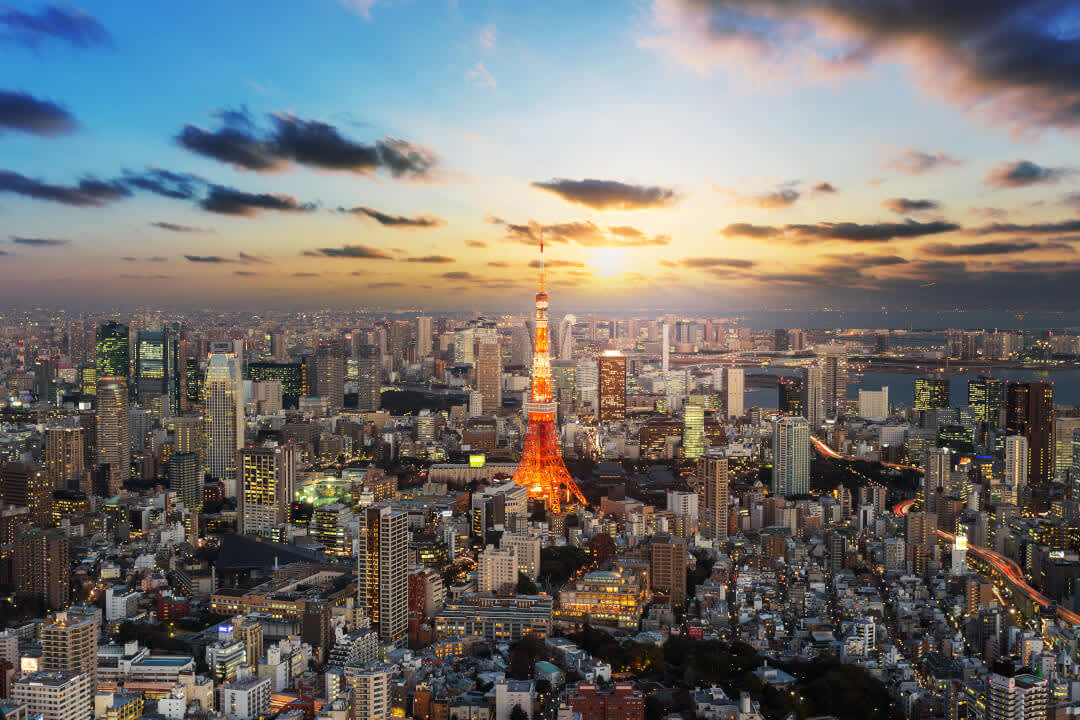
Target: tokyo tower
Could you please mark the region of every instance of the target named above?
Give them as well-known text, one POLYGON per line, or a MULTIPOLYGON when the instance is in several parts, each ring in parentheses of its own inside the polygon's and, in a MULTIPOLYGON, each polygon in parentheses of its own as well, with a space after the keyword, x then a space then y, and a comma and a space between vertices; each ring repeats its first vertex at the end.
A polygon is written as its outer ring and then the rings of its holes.
POLYGON ((523 454, 513 477, 516 484, 526 487, 529 498, 542 498, 551 512, 560 513, 562 495, 570 493, 585 506, 586 500, 565 466, 556 435, 556 423, 557 403, 552 401, 551 373, 547 311, 548 299, 545 289, 543 242, 541 238, 540 247, 541 256, 537 293, 535 297, 535 340, 531 384, 531 397, 525 408, 528 414, 528 425, 523 454))

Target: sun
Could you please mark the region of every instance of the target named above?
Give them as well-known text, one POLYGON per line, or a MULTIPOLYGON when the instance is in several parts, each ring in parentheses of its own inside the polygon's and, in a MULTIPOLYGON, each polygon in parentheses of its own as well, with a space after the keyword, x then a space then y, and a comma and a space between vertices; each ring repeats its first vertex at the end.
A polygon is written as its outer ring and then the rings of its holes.
POLYGON ((625 259, 625 251, 621 248, 599 248, 591 251, 589 259, 589 264, 597 274, 602 277, 612 277, 618 275, 622 270, 623 263, 625 259))

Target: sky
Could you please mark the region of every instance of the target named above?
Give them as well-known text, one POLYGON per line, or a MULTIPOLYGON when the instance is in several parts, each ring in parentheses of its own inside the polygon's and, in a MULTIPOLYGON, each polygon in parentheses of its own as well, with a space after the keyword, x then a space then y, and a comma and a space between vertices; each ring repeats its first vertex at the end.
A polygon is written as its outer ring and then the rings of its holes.
POLYGON ((78 5, 14 1, 0 9, 0 305, 96 308, 118 305, 243 308, 365 307, 391 309, 517 311, 530 306, 542 237, 553 309, 626 312, 679 311, 720 315, 753 310, 1077 311, 1080 297, 1080 6, 1067 0, 645 0, 527 3, 516 0, 335 0, 156 3, 105 0, 78 5))

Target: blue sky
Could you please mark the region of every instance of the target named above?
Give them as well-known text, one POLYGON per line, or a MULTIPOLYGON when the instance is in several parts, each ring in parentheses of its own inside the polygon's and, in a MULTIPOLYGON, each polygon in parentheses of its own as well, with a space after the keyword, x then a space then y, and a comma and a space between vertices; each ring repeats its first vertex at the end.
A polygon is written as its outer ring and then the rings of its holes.
POLYGON ((67 189, 88 177, 116 184, 120 195, 88 205, 40 198, 20 179, 0 187, 1 303, 351 306, 508 309, 527 306, 538 234, 548 237, 552 290, 572 309, 618 309, 629 304, 713 312, 794 307, 1069 307, 1080 267, 1075 261, 1076 119, 1057 101, 1080 98, 1073 58, 1080 55, 1068 2, 998 2, 998 17, 965 0, 941 10, 928 1, 904 0, 887 19, 873 3, 694 0, 543 3, 405 0, 149 4, 113 1, 76 6, 18 2, 0 12, 0 101, 0 171, 67 189), (395 142, 424 159, 424 167, 396 168, 383 154, 373 166, 348 165, 324 153, 312 162, 274 133, 284 117, 298 133, 330 128, 343 151, 373 152, 395 142), (178 140, 185 128, 220 149, 223 110, 246 113, 241 136, 271 154, 264 167, 238 165, 218 151, 178 140), (131 181, 155 169, 198 176, 184 199, 139 190, 131 181), (959 51, 980 44, 1006 49, 997 67, 983 67, 959 51), (247 194, 227 209, 204 200, 215 186, 247 194), (1024 43, 1061 44, 1033 67, 1024 43), (63 132, 45 126, 58 112, 72 122, 63 132), (290 196, 289 208, 250 197, 290 196), (90 31, 87 41, 56 18, 90 31), (1002 282, 1019 293, 993 291, 1002 282))

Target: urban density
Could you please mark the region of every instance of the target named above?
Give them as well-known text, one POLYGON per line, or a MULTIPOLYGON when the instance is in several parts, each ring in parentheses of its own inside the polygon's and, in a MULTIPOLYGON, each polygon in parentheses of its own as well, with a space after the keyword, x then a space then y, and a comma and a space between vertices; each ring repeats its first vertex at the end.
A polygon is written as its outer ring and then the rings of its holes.
POLYGON ((1074 0, 658 0, 526 3, 509 0, 340 0, 162 3, 99 0, 86 6, 17 0, 0 10, 0 500, 0 720, 1080 720, 1080 219, 1080 13, 1074 0))

